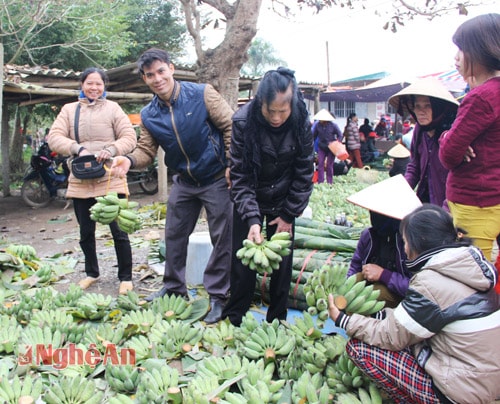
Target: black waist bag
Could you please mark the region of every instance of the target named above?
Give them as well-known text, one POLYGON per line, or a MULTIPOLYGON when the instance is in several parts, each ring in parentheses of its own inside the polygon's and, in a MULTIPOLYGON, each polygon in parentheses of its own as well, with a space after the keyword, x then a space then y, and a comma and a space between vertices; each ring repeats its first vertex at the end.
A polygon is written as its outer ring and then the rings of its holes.
POLYGON ((75 157, 72 161, 71 170, 74 176, 79 179, 90 179, 99 178, 104 176, 106 172, 103 162, 99 163, 96 159, 94 155, 83 155, 85 156, 75 157))

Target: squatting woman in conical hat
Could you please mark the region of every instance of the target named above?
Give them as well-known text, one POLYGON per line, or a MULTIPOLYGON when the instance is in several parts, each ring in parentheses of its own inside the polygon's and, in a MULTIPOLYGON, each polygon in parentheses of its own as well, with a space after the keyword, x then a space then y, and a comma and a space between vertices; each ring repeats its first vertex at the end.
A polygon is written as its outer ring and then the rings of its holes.
POLYGON ((439 206, 446 207, 445 198, 445 190, 448 171, 441 163, 439 159, 439 138, 443 131, 450 128, 455 116, 459 103, 440 81, 432 77, 423 79, 412 84, 389 98, 389 103, 404 117, 411 115, 416 123, 414 130, 410 149, 411 153, 411 159, 406 169, 405 177, 411 187, 416 190, 417 195, 423 203, 431 203, 439 206))

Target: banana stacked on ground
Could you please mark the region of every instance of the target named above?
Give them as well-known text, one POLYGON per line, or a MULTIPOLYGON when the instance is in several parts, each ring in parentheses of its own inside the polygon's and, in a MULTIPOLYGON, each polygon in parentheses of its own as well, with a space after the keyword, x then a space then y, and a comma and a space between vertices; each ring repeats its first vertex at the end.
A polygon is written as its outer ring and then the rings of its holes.
POLYGON ((8 377, 2 377, 0 381, 0 399, 2 403, 21 403, 23 398, 27 401, 28 397, 34 400, 30 402, 38 402, 42 392, 45 388, 43 385, 42 378, 33 378, 27 373, 22 379, 17 375, 15 375, 11 382, 8 377))
POLYGON ((28 261, 32 261, 37 258, 37 253, 33 246, 28 245, 18 244, 11 244, 7 247, 6 252, 17 256, 23 260, 28 261))
POLYGON ((126 365, 116 366, 108 364, 105 369, 105 378, 112 390, 119 393, 126 393, 131 394, 135 392, 137 388, 140 381, 140 373, 139 368, 132 365, 126 365))
POLYGON ((53 383, 46 390, 43 397, 44 402, 48 404, 71 403, 77 403, 96 404, 100 403, 104 395, 104 393, 98 390, 94 381, 78 377, 70 377, 64 376, 53 383))
POLYGON ((323 380, 322 376, 318 373, 312 375, 306 370, 299 378, 294 384, 293 382, 291 398, 293 403, 329 403, 333 402, 333 397, 327 385, 323 380))
POLYGON ((129 201, 126 199, 120 199, 116 192, 109 192, 108 194, 102 197, 96 197, 96 202, 90 209, 91 219, 106 226, 116 220, 121 230, 129 234, 130 234, 141 228, 141 222, 138 213, 133 209, 137 207, 138 203, 133 201, 129 201))
POLYGON ((243 264, 262 275, 266 273, 271 273, 275 270, 279 270, 279 265, 283 258, 285 256, 289 255, 291 251, 290 248, 292 243, 289 232, 280 232, 274 234, 269 240, 265 240, 261 243, 257 244, 247 238, 243 242, 243 247, 238 250, 236 254, 237 258, 241 260, 243 264))
POLYGON ((277 356, 287 356, 294 349, 296 341, 294 336, 287 332, 283 325, 282 326, 276 318, 270 323, 264 322, 249 335, 243 348, 243 353, 247 358, 257 360, 263 357, 266 362, 271 361, 275 361, 277 356))
POLYGON ((311 315, 318 315, 318 320, 317 325, 322 327, 322 323, 328 319, 328 295, 332 294, 334 297, 335 304, 340 310, 344 310, 348 313, 353 313, 369 315, 381 310, 384 306, 386 302, 377 300, 380 294, 380 290, 375 290, 373 284, 368 284, 364 281, 356 282, 356 274, 346 278, 348 267, 348 263, 336 263, 334 264, 325 264, 320 268, 315 270, 309 278, 304 286, 304 290, 307 304, 309 306, 308 311, 311 315))

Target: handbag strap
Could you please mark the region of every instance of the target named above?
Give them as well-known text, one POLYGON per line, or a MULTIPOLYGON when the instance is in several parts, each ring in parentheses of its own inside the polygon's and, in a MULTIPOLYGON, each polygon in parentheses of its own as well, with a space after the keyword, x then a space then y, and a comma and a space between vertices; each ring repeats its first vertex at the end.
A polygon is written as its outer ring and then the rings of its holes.
POLYGON ((81 106, 79 102, 78 104, 75 111, 75 117, 74 128, 75 138, 78 144, 80 143, 79 138, 79 131, 78 133, 79 124, 80 108, 81 106))

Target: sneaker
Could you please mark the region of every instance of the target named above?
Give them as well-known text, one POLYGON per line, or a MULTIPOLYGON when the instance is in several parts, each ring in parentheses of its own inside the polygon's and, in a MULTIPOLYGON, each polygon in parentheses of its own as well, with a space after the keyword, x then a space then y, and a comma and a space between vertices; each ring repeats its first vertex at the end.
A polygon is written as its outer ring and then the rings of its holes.
POLYGON ((83 289, 85 290, 98 281, 98 278, 88 277, 85 278, 79 281, 78 286, 83 289))

